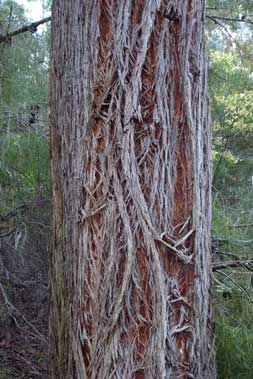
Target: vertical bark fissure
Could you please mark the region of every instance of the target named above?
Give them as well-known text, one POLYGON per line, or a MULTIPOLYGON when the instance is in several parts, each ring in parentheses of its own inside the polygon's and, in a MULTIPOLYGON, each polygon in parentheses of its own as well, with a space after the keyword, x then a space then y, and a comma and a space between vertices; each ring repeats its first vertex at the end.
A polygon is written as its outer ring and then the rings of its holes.
POLYGON ((128 379, 175 378, 215 378, 213 335, 211 321, 211 297, 209 236, 210 230, 210 131, 206 90, 206 72, 204 50, 204 0, 173 1, 129 0, 85 1, 53 0, 50 88, 52 171, 54 214, 50 264, 51 308, 50 312, 51 366, 52 378, 93 379, 124 378, 128 379))

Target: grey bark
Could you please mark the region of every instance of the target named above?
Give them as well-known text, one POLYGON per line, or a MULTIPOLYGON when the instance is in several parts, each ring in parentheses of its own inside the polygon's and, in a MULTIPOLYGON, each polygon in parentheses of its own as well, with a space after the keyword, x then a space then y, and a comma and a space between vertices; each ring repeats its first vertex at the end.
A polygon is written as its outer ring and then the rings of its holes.
POLYGON ((53 232, 50 253, 50 297, 51 374, 54 379, 114 379, 216 378, 212 318, 212 298, 210 244, 211 198, 210 126, 207 93, 204 35, 204 0, 167 1, 139 0, 109 1, 53 0, 50 84, 51 162, 53 194, 53 232))

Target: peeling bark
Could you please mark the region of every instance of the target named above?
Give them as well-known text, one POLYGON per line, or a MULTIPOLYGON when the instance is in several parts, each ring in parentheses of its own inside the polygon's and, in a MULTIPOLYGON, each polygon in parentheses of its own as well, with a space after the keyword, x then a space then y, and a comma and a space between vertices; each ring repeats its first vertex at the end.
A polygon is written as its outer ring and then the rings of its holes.
POLYGON ((50 74, 51 164, 54 209, 53 214, 53 232, 50 253, 50 297, 51 374, 53 379, 114 379, 216 378, 212 319, 210 237, 211 205, 210 197, 211 189, 210 132, 204 45, 204 0, 168 0, 108 1, 53 0, 51 70, 50 74))

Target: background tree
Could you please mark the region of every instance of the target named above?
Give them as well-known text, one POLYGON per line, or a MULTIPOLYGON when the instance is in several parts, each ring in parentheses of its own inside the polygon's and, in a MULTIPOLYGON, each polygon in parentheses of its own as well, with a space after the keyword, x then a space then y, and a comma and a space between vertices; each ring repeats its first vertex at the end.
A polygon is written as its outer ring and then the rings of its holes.
POLYGON ((204 1, 164 2, 160 4, 149 1, 105 2, 86 1, 85 6, 77 1, 53 1, 50 94, 51 116, 51 160, 54 210, 52 243, 50 258, 50 284, 51 310, 50 314, 51 368, 53 378, 155 378, 182 376, 201 378, 215 378, 213 335, 211 319, 210 197, 211 185, 210 158, 210 128, 206 90, 206 70, 204 50, 204 1))

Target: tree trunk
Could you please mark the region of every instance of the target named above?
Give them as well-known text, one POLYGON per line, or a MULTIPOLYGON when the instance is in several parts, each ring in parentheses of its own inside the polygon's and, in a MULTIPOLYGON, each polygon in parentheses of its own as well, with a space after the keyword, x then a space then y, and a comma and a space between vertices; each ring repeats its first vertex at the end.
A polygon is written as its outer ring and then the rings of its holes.
POLYGON ((134 0, 53 0, 50 90, 51 126, 51 161, 53 196, 53 232, 50 257, 50 304, 51 372, 53 379, 116 379, 215 378, 214 342, 211 315, 211 273, 210 240, 211 200, 210 128, 206 87, 206 71, 204 47, 204 0, 134 0))

